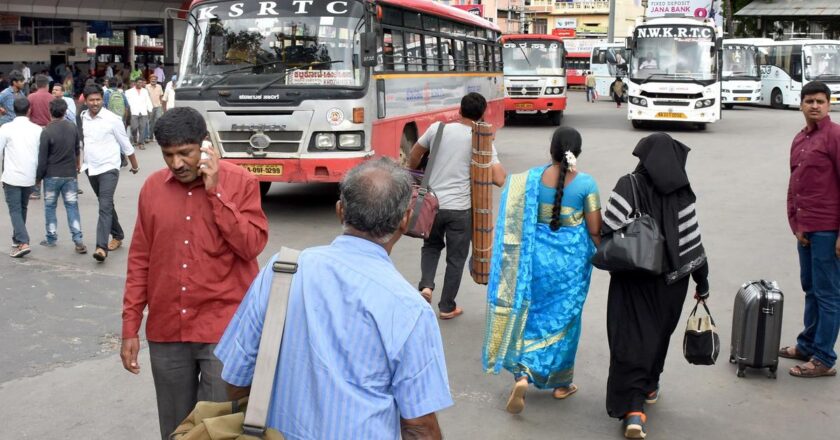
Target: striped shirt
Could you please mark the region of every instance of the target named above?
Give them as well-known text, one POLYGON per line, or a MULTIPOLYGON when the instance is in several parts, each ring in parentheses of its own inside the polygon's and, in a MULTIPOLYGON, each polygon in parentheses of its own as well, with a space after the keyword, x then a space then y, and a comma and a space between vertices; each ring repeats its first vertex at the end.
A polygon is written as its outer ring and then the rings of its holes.
MULTIPOLYGON (((396 269, 383 247, 363 239, 345 235, 339 237, 329 246, 308 249, 301 254, 298 271, 293 280, 283 341, 269 413, 268 426, 276 429, 292 440, 327 439, 400 439, 399 418, 412 419, 436 412, 452 405, 439 328, 432 309, 396 269)), ((256 278, 214 352, 224 365, 222 378, 232 385, 243 387, 251 384, 273 275, 272 266, 276 255, 256 278)))

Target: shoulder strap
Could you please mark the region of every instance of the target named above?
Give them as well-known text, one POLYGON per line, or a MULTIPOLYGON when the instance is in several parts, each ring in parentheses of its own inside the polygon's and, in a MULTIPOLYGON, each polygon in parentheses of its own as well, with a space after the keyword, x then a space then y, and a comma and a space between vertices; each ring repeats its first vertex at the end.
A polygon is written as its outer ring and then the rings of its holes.
MULTIPOLYGON (((631 182, 633 197, 633 207, 636 215, 641 214, 641 207, 639 203, 638 186, 635 173, 628 174, 631 182)), ((632 216, 635 213, 631 213, 632 216)))
POLYGON ((429 181, 434 164, 434 160, 438 152, 444 130, 446 123, 441 121, 437 130, 436 135, 430 149, 429 156, 421 185, 422 187, 427 188, 429 187, 429 181))
POLYGON ((294 275, 297 271, 300 251, 282 246, 279 256, 273 265, 274 274, 259 347, 244 423, 244 433, 261 438, 265 432, 268 413, 280 351, 292 281, 294 275))

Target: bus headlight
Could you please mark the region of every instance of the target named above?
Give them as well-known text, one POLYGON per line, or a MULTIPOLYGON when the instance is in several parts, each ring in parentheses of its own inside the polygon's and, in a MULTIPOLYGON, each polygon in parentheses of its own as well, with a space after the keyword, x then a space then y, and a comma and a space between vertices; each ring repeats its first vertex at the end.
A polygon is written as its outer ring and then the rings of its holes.
POLYGON ((695 104, 695 109, 698 109, 712 107, 715 103, 715 99, 701 99, 703 100, 698 100, 695 104))
POLYGON ((647 107, 647 100, 644 98, 632 96, 629 99, 631 104, 638 105, 638 106, 647 107))
POLYGON ((547 87, 545 90, 545 94, 548 95, 559 95, 563 93, 564 88, 562 87, 547 87))
POLYGON ((362 149, 363 145, 363 137, 362 133, 347 133, 339 135, 339 141, 338 143, 339 149, 346 150, 358 150, 362 149))
POLYGON ((334 134, 330 133, 318 133, 315 138, 315 147, 320 150, 330 150, 336 148, 336 139, 334 134))

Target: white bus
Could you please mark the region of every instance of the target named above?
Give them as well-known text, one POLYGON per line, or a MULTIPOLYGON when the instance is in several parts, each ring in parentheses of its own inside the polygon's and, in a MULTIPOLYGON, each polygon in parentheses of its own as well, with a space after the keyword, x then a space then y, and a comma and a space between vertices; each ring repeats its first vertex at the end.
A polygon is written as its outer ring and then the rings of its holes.
POLYGON ((760 103, 761 99, 762 84, 758 48, 753 44, 730 40, 723 40, 723 53, 721 73, 722 84, 721 97, 724 108, 731 109, 736 104, 760 103))
POLYGON ((803 85, 811 81, 818 80, 826 83, 832 91, 831 103, 840 102, 840 41, 830 40, 790 40, 762 43, 758 44, 761 67, 762 85, 761 103, 776 108, 800 105, 800 93, 803 85))
POLYGON ((590 69, 596 77, 596 91, 598 99, 603 99, 608 100, 612 99, 609 89, 614 80, 619 76, 623 78, 627 76, 627 62, 629 56, 624 43, 602 43, 592 48, 590 63, 590 69))
POLYGON ((699 129, 705 129, 707 124, 719 120, 721 115, 721 86, 718 74, 719 59, 718 52, 721 32, 710 19, 672 18, 655 18, 637 24, 630 39, 630 46, 632 50, 628 80, 628 118, 637 129, 646 121, 672 121, 696 123, 699 129))

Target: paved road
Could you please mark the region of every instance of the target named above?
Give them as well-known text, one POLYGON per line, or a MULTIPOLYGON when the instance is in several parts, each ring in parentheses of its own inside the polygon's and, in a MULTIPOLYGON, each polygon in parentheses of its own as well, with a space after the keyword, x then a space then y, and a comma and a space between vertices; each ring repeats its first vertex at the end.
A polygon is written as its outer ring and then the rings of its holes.
MULTIPOLYGON (((155 439, 158 433, 153 388, 145 349, 141 354, 143 372, 135 378, 122 370, 116 350, 120 328, 121 285, 124 279, 126 250, 115 251, 104 265, 97 265, 90 256, 74 256, 64 228, 60 230, 60 246, 51 250, 38 247, 23 261, 0 258, 0 353, 0 400, 3 404, 0 439, 155 439)), ((737 107, 705 132, 677 127, 662 127, 693 148, 688 167, 698 199, 698 211, 712 270, 712 310, 718 321, 724 346, 728 342, 734 293, 745 280, 764 277, 778 280, 787 295, 783 341, 792 342, 800 326, 803 307, 794 243, 785 219, 786 160, 790 139, 803 123, 799 112, 737 107)), ((448 438, 518 438, 619 439, 619 424, 605 416, 604 401, 608 356, 605 328, 607 275, 596 271, 586 306, 575 381, 582 390, 568 401, 553 401, 549 392, 529 392, 525 413, 514 417, 503 411, 512 377, 483 375, 479 364, 484 330, 484 289, 466 278, 458 300, 467 312, 461 318, 441 324, 455 406, 439 415, 448 438)), ((680 357, 680 335, 676 333, 663 378, 663 400, 650 411, 650 435, 656 439, 831 438, 840 428, 836 412, 840 404, 840 379, 800 380, 782 374, 774 381, 755 371, 743 379, 736 378, 725 349, 718 366, 691 367, 680 357)), ((564 124, 579 129, 585 141, 579 167, 595 177, 605 198, 618 177, 636 166, 630 153, 638 140, 651 131, 633 131, 624 113, 609 103, 586 104, 581 93, 572 93, 564 124)), ((301 247, 327 243, 341 230, 334 217, 335 185, 275 185, 264 204, 270 223, 270 245, 260 258, 263 263, 281 245, 301 247)), ((542 121, 521 120, 507 126, 496 137, 501 160, 510 171, 518 172, 547 161, 552 128, 542 121)), ((145 175, 164 165, 155 147, 139 152, 143 172, 137 176, 124 173, 118 191, 117 208, 127 230, 133 227, 137 192, 145 175)), ((419 278, 419 241, 405 237, 397 246, 392 257, 401 271, 413 283, 419 278)), ((89 247, 93 244, 96 208, 90 186, 83 181, 82 220, 89 247)), ((36 244, 42 238, 43 205, 36 202, 30 211, 30 231, 36 244)), ((0 230, 10 232, 8 216, 2 211, 0 230)))

